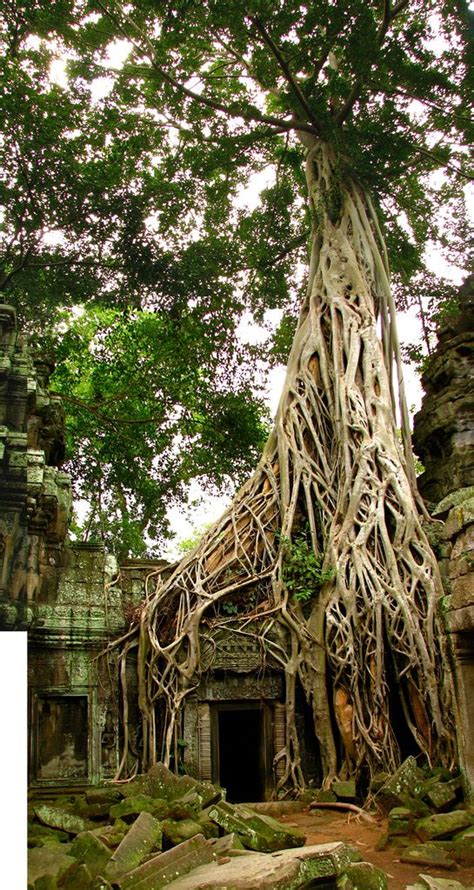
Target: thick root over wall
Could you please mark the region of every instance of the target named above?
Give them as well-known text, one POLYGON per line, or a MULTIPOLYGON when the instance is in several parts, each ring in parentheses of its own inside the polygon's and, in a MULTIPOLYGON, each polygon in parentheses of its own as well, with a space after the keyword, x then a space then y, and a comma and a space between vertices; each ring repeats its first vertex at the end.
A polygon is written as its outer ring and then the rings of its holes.
POLYGON ((395 769, 401 757, 396 723, 407 726, 418 748, 429 761, 451 765, 455 757, 450 674, 435 606, 441 590, 437 564, 422 527, 417 506, 413 472, 397 436, 391 377, 392 356, 396 343, 386 257, 381 233, 369 198, 354 183, 337 175, 330 148, 315 140, 307 148, 307 181, 314 222, 308 286, 289 362, 286 380, 273 430, 255 474, 240 491, 222 518, 147 600, 139 626, 122 641, 122 660, 138 648, 139 700, 143 723, 143 765, 176 757, 183 704, 211 662, 200 651, 219 626, 232 626, 234 633, 257 637, 264 657, 279 665, 286 678, 286 745, 278 756, 279 787, 294 790, 304 786, 295 721, 296 686, 298 679, 312 709, 326 786, 338 775, 395 769), (285 556, 289 542, 304 527, 315 553, 324 555, 324 567, 336 570, 304 607, 294 600, 285 583, 285 556), (381 314, 382 338, 377 334, 377 314, 381 314), (288 646, 277 642, 284 628, 288 646))

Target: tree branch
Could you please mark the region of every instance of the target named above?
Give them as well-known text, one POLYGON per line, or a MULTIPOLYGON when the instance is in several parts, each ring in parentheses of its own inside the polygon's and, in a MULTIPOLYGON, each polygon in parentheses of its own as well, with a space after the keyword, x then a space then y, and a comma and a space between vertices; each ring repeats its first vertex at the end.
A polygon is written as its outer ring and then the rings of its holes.
POLYGON ((301 106, 312 123, 316 133, 321 134, 321 127, 305 97, 300 87, 291 74, 288 64, 277 46, 270 35, 265 28, 258 16, 252 16, 251 20, 254 24, 262 38, 263 42, 269 47, 284 75, 286 80, 301 106))
MULTIPOLYGON (((394 18, 409 4, 410 0, 401 0, 396 6, 391 8, 391 0, 384 0, 384 8, 383 17, 378 30, 377 37, 377 42, 379 49, 381 48, 388 30, 394 18)), ((346 120, 355 104, 359 98, 366 79, 365 75, 355 79, 351 89, 342 107, 336 116, 336 120, 339 126, 346 120)))
MULTIPOLYGON (((121 13, 130 27, 135 31, 148 48, 146 55, 153 69, 162 79, 176 90, 197 103, 222 113, 231 118, 240 118, 247 122, 265 123, 282 131, 300 130, 313 134, 317 134, 315 127, 305 123, 261 114, 256 108, 241 109, 233 107, 207 96, 195 92, 178 81, 161 66, 155 60, 153 47, 148 37, 120 8, 121 13)), ((105 14, 112 19, 123 35, 131 42, 135 49, 143 52, 143 47, 130 37, 130 35, 120 22, 106 7, 102 0, 97 0, 98 4, 105 14)))

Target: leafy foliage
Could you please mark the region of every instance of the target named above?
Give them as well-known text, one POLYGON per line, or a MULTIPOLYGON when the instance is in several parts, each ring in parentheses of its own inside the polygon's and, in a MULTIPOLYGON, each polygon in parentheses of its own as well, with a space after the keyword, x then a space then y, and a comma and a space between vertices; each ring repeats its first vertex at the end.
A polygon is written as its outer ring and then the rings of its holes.
MULTIPOLYGON (((43 349, 52 343, 59 357, 55 386, 69 397, 71 454, 78 493, 100 500, 108 515, 123 516, 123 489, 128 512, 153 533, 166 530, 160 498, 180 498, 190 477, 241 478, 262 443, 261 405, 250 375, 257 353, 243 348, 236 334, 244 317, 262 321, 268 308, 284 312, 269 360, 285 360, 299 297, 310 221, 305 200, 302 145, 295 136, 295 128, 333 143, 342 177, 350 176, 370 191, 384 227, 397 292, 405 300, 414 276, 425 279, 425 244, 438 245, 463 266, 470 237, 460 207, 466 176, 466 148, 470 142, 468 43, 472 17, 465 2, 363 2, 239 0, 120 3, 116 0, 53 0, 48 4, 15 0, 8 4, 1 28, 0 88, 3 100, 0 265, 0 288, 43 349), (98 337, 98 310, 119 312, 107 337, 107 351, 87 351, 86 337, 98 337), (264 172, 268 183, 252 210, 239 203, 242 193, 264 172), (152 369, 134 338, 140 336, 157 370, 156 400, 152 405, 152 369), (450 232, 438 210, 441 203, 460 224, 450 232), (78 306, 85 321, 62 322, 78 306), (182 459, 172 455, 172 437, 179 437, 182 459), (153 506, 153 519, 145 521, 145 496, 153 506), (170 479, 169 486, 156 484, 158 472, 170 479), (189 384, 185 387, 184 361, 188 354, 189 384), (443 186, 432 175, 442 169, 443 186), (143 380, 133 369, 146 366, 143 380)), ((119 518, 105 537, 122 536, 119 518)))
POLYGON ((295 601, 302 603, 309 603, 320 589, 324 583, 333 579, 335 575, 335 569, 324 565, 325 557, 323 553, 315 553, 308 530, 297 533, 291 540, 282 536, 281 541, 283 548, 284 560, 282 577, 286 586, 291 593, 295 601))

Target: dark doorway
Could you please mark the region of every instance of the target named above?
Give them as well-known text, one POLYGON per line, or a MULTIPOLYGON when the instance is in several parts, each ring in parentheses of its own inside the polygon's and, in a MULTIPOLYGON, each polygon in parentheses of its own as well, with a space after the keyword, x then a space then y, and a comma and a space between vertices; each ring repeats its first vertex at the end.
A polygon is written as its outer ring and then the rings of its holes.
POLYGON ((52 781, 84 781, 88 774, 88 704, 86 696, 62 696, 46 695, 38 697, 36 709, 36 779, 52 781))
POLYGON ((263 799, 264 787, 263 726, 263 715, 260 709, 239 708, 219 709, 217 713, 218 719, 218 736, 219 782, 227 791, 227 799, 231 802, 255 802, 263 799))

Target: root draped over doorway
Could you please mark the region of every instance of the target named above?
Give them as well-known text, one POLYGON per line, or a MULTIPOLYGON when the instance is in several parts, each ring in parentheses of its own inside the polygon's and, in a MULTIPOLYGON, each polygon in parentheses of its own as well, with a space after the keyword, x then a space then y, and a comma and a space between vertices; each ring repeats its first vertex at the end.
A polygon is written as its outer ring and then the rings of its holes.
MULTIPOLYGON (((451 765, 456 759, 450 672, 436 605, 442 588, 437 564, 424 531, 412 463, 404 395, 401 386, 402 444, 396 428, 392 360, 401 365, 383 236, 370 197, 340 169, 328 144, 307 135, 306 177, 313 221, 307 290, 289 360, 285 383, 274 425, 258 467, 222 517, 164 581, 160 579, 143 607, 140 622, 121 642, 122 678, 129 651, 138 650, 139 702, 143 724, 143 769, 159 759, 177 762, 183 705, 213 661, 202 657, 204 643, 209 651, 219 627, 257 639, 263 656, 284 672, 286 693, 286 746, 279 752, 278 791, 301 789, 305 785, 295 718, 296 683, 300 681, 312 712, 321 755, 324 785, 329 786, 336 776, 395 769, 400 761, 400 745, 390 706, 390 683, 395 682, 405 725, 427 761, 451 765), (285 581, 285 552, 302 529, 328 577, 306 604, 296 600, 285 581), (278 629, 283 630, 289 643, 283 647, 278 629), (162 723, 157 727, 157 705, 162 723)), ((128 743, 126 714, 124 721, 125 748, 119 772, 125 770, 128 743)))

